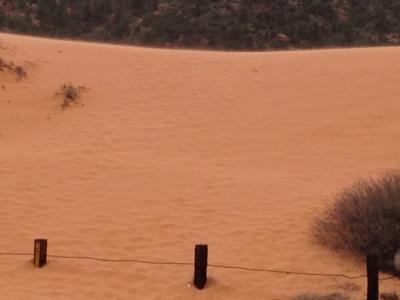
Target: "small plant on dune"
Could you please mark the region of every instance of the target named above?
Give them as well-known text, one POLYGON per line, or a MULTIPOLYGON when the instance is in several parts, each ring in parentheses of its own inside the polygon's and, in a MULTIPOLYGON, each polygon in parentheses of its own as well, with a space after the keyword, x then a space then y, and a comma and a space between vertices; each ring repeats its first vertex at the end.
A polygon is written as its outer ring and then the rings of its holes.
POLYGON ((57 91, 56 96, 61 96, 62 100, 61 107, 63 110, 72 105, 74 105, 78 104, 78 100, 80 97, 81 93, 87 90, 84 86, 79 86, 77 87, 72 84, 68 83, 69 84, 63 84, 60 88, 58 92, 57 91))
POLYGON ((27 77, 27 73, 23 66, 15 65, 13 62, 9 63, 5 62, 4 60, 0 58, 0 72, 7 71, 15 74, 18 81, 23 79, 23 78, 27 77))
POLYGON ((312 229, 313 237, 317 242, 334 250, 343 251, 354 255, 365 256, 369 254, 377 254, 380 258, 380 270, 385 271, 394 272, 394 257, 397 251, 400 247, 400 172, 396 170, 388 173, 378 179, 361 180, 345 190, 337 196, 336 200, 321 216, 316 219, 312 229))
POLYGON ((16 66, 14 70, 15 73, 17 77, 17 80, 20 80, 26 77, 27 77, 27 73, 23 67, 21 66, 16 66))

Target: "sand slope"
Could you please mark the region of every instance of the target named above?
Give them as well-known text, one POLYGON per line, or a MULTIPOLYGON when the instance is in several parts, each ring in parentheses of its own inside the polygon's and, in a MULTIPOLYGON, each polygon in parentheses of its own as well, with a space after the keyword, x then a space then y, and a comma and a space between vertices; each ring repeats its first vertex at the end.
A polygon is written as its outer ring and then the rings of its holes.
MULTIPOLYGON (((210 263, 284 269, 300 271, 357 274, 364 272, 364 264, 342 258, 311 243, 308 230, 311 221, 326 205, 337 191, 361 176, 378 175, 386 169, 398 166, 400 147, 400 48, 384 48, 258 53, 236 53, 150 49, 53 40, 0 34, 0 57, 28 66, 28 79, 18 82, 8 75, 0 75, 0 143, 0 252, 31 252, 35 237, 48 237, 50 253, 56 254, 171 261, 192 261, 194 243, 208 242, 210 263), (61 84, 68 81, 89 87, 82 99, 83 106, 61 111, 54 94, 61 84)), ((187 285, 193 275, 191 266, 157 266, 134 264, 111 264, 89 261, 51 259, 47 268, 34 269, 28 257, 0 257, 0 299, 286 299, 304 292, 349 292, 353 299, 359 299, 365 292, 365 280, 348 281, 338 278, 308 277, 216 269, 210 268, 210 284, 201 292, 187 285)), ((396 290, 393 282, 383 282, 382 291, 396 290)))

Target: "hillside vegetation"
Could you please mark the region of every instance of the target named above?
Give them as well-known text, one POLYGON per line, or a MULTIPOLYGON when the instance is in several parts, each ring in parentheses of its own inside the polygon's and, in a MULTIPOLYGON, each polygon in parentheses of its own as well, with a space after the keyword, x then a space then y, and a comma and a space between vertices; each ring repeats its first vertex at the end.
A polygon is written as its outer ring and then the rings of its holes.
POLYGON ((122 42, 152 45, 236 49, 300 48, 334 46, 400 44, 400 2, 396 0, 237 0, 50 0, 2 0, 0 4, 0 27, 4 30, 25 33, 122 42))

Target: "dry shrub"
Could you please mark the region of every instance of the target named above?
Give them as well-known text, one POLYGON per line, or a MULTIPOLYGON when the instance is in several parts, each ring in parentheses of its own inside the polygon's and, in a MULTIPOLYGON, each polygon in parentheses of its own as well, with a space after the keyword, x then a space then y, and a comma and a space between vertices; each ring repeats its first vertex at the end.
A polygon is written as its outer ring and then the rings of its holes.
POLYGON ((313 225, 313 236, 317 242, 334 250, 345 251, 352 254, 365 256, 369 254, 376 254, 380 256, 381 262, 380 268, 384 271, 394 271, 393 259, 396 252, 400 246, 400 172, 396 170, 386 174, 378 179, 361 180, 345 190, 337 197, 335 202, 327 209, 325 213, 318 217, 313 225))
POLYGON ((343 294, 335 293, 327 295, 310 294, 306 293, 308 294, 303 294, 296 297, 292 300, 348 300, 349 298, 342 295, 343 294))
POLYGON ((27 73, 23 66, 15 65, 13 62, 9 63, 5 62, 4 60, 0 58, 0 72, 7 71, 15 74, 18 81, 26 77, 27 77, 27 73))
POLYGON ((75 105, 77 105, 82 92, 85 92, 87 89, 83 86, 77 86, 77 87, 72 84, 68 83, 69 84, 63 84, 60 88, 58 92, 56 94, 57 96, 61 96, 63 101, 62 102, 61 107, 64 111, 65 108, 69 107, 74 104, 75 105))

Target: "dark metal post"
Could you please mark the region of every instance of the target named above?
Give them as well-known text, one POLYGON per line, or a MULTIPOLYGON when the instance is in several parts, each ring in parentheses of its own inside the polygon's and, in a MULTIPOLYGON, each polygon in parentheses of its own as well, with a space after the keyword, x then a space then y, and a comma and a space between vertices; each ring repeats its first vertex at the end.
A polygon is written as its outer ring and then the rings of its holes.
POLYGON ((34 257, 33 261, 34 265, 40 268, 46 264, 47 262, 47 240, 45 239, 35 239, 34 244, 34 257))
POLYGON ((379 298, 379 256, 375 255, 368 255, 367 258, 367 269, 368 285, 367 296, 367 300, 378 300, 379 298))
POLYGON ((207 277, 208 255, 208 245, 196 245, 195 248, 195 255, 194 276, 194 285, 199 289, 203 289, 207 281, 207 277))

